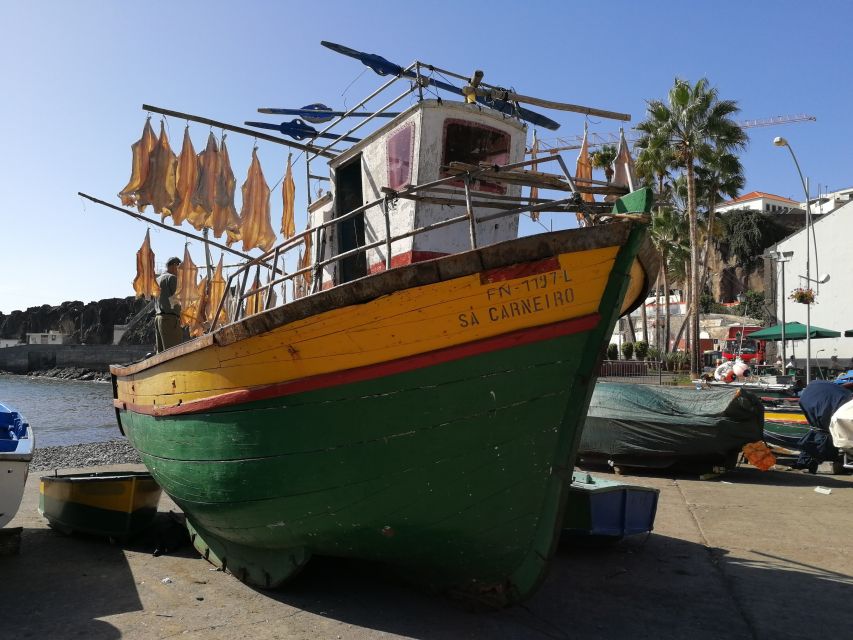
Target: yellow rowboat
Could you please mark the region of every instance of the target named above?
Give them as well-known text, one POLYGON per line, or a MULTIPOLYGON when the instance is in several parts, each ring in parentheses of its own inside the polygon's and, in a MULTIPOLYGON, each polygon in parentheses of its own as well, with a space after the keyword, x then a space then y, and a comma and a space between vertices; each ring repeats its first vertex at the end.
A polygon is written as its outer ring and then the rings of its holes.
POLYGON ((66 533, 77 532, 121 538, 131 536, 145 530, 154 520, 162 491, 149 472, 98 472, 77 474, 47 475, 40 478, 39 512, 47 519, 51 527, 66 533))

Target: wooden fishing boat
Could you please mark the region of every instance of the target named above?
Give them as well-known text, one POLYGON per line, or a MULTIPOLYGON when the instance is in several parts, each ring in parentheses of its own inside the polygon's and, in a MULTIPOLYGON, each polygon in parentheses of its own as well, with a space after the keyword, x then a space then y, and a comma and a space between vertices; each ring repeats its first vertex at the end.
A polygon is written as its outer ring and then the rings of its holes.
POLYGON ((4 405, 0 404, 0 528, 5 527, 17 513, 22 497, 34 448, 34 437, 32 429, 22 416, 4 405))
POLYGON ((580 191, 624 195, 628 190, 604 184, 578 186, 566 170, 559 175, 526 170, 534 161, 524 159, 527 127, 497 111, 471 104, 423 99, 330 160, 332 191, 309 206, 311 228, 234 271, 226 289, 234 295, 216 310, 232 313, 203 336, 132 365, 111 367, 118 422, 156 480, 184 511, 195 547, 211 562, 250 584, 271 588, 287 580, 315 554, 359 558, 395 565, 417 583, 500 605, 524 598, 540 583, 562 528, 562 513, 583 417, 594 385, 594 373, 617 318, 642 302, 658 267, 647 236, 648 191, 641 191, 614 203, 583 203, 580 191), (585 227, 518 238, 518 215, 531 209, 574 212, 585 221, 585 227), (279 275, 280 256, 307 238, 312 239, 310 259, 295 272, 279 275), (298 298, 271 303, 271 288, 291 278, 305 287, 298 298), (560 199, 521 199, 522 184, 568 192, 560 199), (245 290, 251 272, 269 270, 265 288, 245 290))
POLYGON ((66 533, 78 532, 120 538, 130 537, 143 531, 151 525, 156 515, 162 491, 149 472, 101 472, 45 475, 40 478, 39 512, 47 519, 51 527, 66 533))

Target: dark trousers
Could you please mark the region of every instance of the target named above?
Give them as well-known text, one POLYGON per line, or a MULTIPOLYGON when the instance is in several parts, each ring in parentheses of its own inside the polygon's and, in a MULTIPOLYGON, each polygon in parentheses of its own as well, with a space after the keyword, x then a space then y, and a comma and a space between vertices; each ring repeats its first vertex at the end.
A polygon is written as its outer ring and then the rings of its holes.
POLYGON ((183 338, 183 333, 179 323, 179 319, 176 315, 168 314, 163 314, 155 316, 155 328, 156 352, 159 353, 181 343, 183 338))

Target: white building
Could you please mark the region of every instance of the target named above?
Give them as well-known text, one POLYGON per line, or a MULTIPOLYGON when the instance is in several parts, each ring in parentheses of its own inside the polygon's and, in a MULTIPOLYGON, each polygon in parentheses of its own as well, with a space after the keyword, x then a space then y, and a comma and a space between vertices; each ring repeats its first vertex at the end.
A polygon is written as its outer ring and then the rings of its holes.
POLYGON ((0 348, 15 346, 21 344, 18 339, 0 339, 0 348))
MULTIPOLYGON (((845 204, 853 200, 853 187, 832 192, 823 193, 809 201, 812 214, 823 214, 828 213, 845 204)), ((803 200, 798 206, 805 211, 806 204, 803 200)))
POLYGON ((70 335, 51 330, 46 333, 27 333, 27 344, 48 344, 53 345, 66 344, 70 339, 70 335))
MULTIPOLYGON (((794 288, 810 286, 817 293, 816 304, 811 305, 811 323, 816 326, 842 332, 841 338, 811 340, 812 358, 823 363, 835 355, 844 367, 853 365, 853 337, 843 337, 844 331, 853 329, 853 271, 850 267, 851 247, 853 243, 853 202, 849 202, 817 220, 812 227, 814 238, 809 248, 811 280, 820 280, 826 273, 831 277, 825 284, 806 283, 806 228, 801 229, 769 249, 775 251, 793 251, 791 259, 783 265, 775 265, 775 284, 770 291, 775 292, 776 317, 781 321, 781 303, 785 303, 785 321, 806 323, 806 305, 788 299, 794 288), (781 290, 780 269, 785 266, 785 291, 781 290), (815 252, 815 242, 817 246, 817 256, 815 252)), ((804 341, 793 342, 796 358, 805 358, 806 350, 804 341)), ((768 299, 774 294, 768 292, 768 299)), ((788 354, 792 350, 789 343, 788 354)))
POLYGON ((791 199, 763 192, 754 191, 731 200, 727 201, 719 205, 716 209, 716 213, 724 213, 728 211, 744 209, 757 210, 769 214, 780 214, 796 212, 801 212, 805 210, 805 205, 791 199))

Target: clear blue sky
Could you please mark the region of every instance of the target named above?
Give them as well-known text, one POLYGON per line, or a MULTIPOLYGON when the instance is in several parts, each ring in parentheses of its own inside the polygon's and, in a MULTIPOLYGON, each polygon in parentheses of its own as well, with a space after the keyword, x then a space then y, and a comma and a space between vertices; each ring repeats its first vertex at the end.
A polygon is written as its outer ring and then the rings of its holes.
MULTIPOLYGON (((378 78, 355 62, 320 47, 319 40, 332 40, 403 63, 418 59, 464 73, 484 68, 487 81, 514 87, 522 93, 631 113, 635 122, 643 118, 646 98, 664 98, 676 75, 693 81, 705 75, 724 97, 739 101, 742 120, 805 112, 817 116, 817 122, 750 130, 751 143, 744 157, 748 187, 800 199, 803 193, 788 153, 771 145, 773 135, 788 138, 815 190, 819 184, 835 189, 853 185, 851 120, 853 51, 847 42, 853 9, 844 2, 503 2, 423 2, 348 2, 319 2, 0 2, 0 57, 5 87, 0 100, 0 205, 3 245, 0 255, 0 312, 37 305, 131 295, 136 253, 147 226, 80 199, 77 190, 115 202, 130 173, 130 146, 139 136, 144 121, 143 102, 234 123, 257 118, 260 105, 297 107, 317 100, 338 108, 377 87, 378 78)), ((233 133, 228 140, 239 193, 250 159, 252 141, 233 133)), ((270 184, 281 176, 286 156, 284 148, 261 142, 259 156, 270 184)), ((158 262, 183 251, 183 241, 168 231, 151 231, 158 262)), ((567 113, 547 112, 564 125, 557 135, 581 133, 584 118, 567 113)), ((304 182, 301 165, 297 174, 297 227, 304 226, 304 182)), ((172 147, 179 149, 184 122, 170 120, 172 147)), ((196 124, 191 129, 197 151, 202 148, 208 129, 196 124)), ((617 131, 617 122, 590 122, 591 131, 617 131)), ((274 220, 279 213, 280 193, 273 193, 274 220)), ((190 245, 196 262, 203 260, 200 246, 190 245)))

